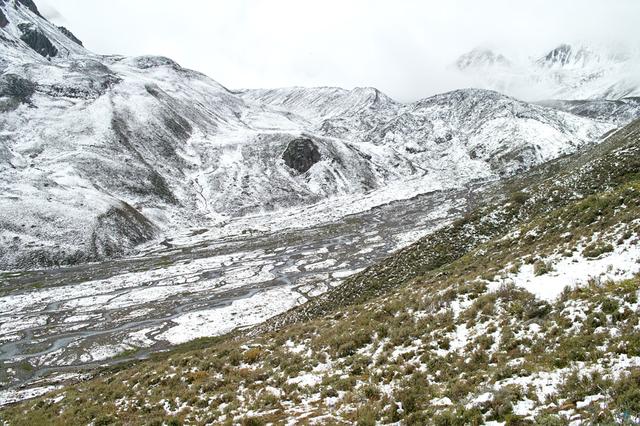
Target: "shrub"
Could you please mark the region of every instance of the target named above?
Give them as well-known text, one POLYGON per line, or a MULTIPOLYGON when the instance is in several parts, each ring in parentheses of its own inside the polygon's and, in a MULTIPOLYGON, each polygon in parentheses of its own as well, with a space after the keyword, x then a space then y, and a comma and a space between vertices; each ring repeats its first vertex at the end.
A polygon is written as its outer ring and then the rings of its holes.
POLYGON ((256 362, 260 357, 262 353, 262 349, 258 347, 254 347, 247 350, 244 354, 244 362, 248 364, 252 364, 256 362))
POLYGON ((553 271, 553 268, 551 263, 549 262, 545 262, 541 260, 539 260, 534 263, 533 268, 534 266, 534 275, 536 276, 540 276, 548 273, 553 271))
POLYGON ((618 311, 619 307, 619 303, 616 299, 610 298, 604 298, 604 299, 601 303, 601 308, 602 312, 608 315, 618 311))
POLYGON ((640 356, 640 333, 636 332, 628 334, 624 340, 623 348, 617 352, 625 353, 629 356, 640 356))
POLYGON ((596 258, 606 253, 613 252, 615 248, 609 243, 603 244, 605 243, 594 243, 589 245, 584 249, 582 254, 586 258, 596 258))
POLYGON ((508 414, 510 415, 505 416, 505 426, 519 426, 532 425, 536 424, 533 421, 526 419, 522 416, 517 415, 513 414, 508 414))
POLYGON ((633 369, 629 374, 624 376, 613 385, 612 393, 615 406, 626 412, 636 414, 640 413, 640 369, 633 369))
POLYGON ((519 191, 515 192, 513 192, 510 197, 511 202, 516 203, 514 204, 522 205, 526 203, 526 201, 530 198, 529 194, 519 191))
POLYGON ((378 387, 370 384, 368 385, 367 385, 362 388, 362 392, 363 396, 369 400, 371 400, 375 401, 379 400, 381 395, 379 390, 378 387))
POLYGON ((550 304, 544 301, 540 300, 535 300, 530 303, 527 303, 525 307, 525 318, 528 319, 544 318, 551 312, 551 308, 550 304))
POLYGON ((262 426, 265 424, 260 418, 254 417, 247 417, 242 420, 242 426, 262 426))
POLYGON ((359 426, 376 426, 376 421, 378 417, 378 410, 372 405, 368 404, 358 408, 356 414, 356 424, 359 426))
POLYGON ((428 424, 432 423, 438 426, 468 426, 466 425, 475 426, 480 425, 485 423, 481 412, 478 408, 475 407, 470 409, 466 409, 460 408, 456 411, 446 410, 436 415, 428 424))
POLYGON ((94 423, 95 426, 108 426, 116 423, 116 420, 112 417, 108 416, 104 416, 95 420, 94 423))
POLYGON ((535 417, 535 423, 540 426, 565 426, 568 422, 560 417, 556 415, 550 414, 543 414, 535 417))

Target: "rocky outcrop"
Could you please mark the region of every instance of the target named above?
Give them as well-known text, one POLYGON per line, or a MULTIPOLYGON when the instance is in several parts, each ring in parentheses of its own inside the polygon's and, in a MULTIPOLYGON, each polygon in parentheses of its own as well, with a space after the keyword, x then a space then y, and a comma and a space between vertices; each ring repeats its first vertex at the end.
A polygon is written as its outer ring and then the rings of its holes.
POLYGON ((41 30, 30 24, 19 24, 18 27, 22 33, 21 40, 23 41, 36 52, 45 57, 54 57, 58 55, 58 50, 51 42, 41 30))
POLYGON ((22 5, 26 7, 34 13, 39 16, 42 17, 35 3, 31 0, 17 0, 17 3, 22 5))
POLYGON ((172 60, 168 58, 160 56, 156 56, 146 55, 132 58, 128 60, 133 66, 139 69, 148 69, 162 67, 166 66, 171 68, 175 70, 180 70, 181 68, 179 64, 172 60))
POLYGON ((32 95, 35 91, 36 85, 32 82, 17 75, 13 74, 5 74, 0 77, 0 112, 5 112, 16 108, 23 103, 29 103, 32 95))
POLYGON ((566 44, 562 44, 549 52, 542 58, 537 62, 542 66, 552 66, 558 64, 562 66, 566 65, 569 62, 572 55, 572 47, 566 44))
POLYGON ((7 18, 4 14, 2 10, 0 8, 0 28, 3 28, 8 25, 9 22, 7 18))
POLYGON ((71 40, 77 44, 81 46, 83 46, 83 45, 82 41, 75 36, 72 32, 65 27, 63 26, 59 26, 58 29, 66 36, 71 40))
POLYGON ((157 228, 149 220, 129 204, 122 202, 119 206, 115 206, 97 218, 95 227, 91 237, 90 246, 92 258, 99 259, 123 255, 137 245, 150 240, 157 234, 157 228))
POLYGON ((316 145, 309 139, 300 138, 290 142, 282 157, 287 166, 301 173, 307 172, 313 165, 321 160, 321 155, 316 145))

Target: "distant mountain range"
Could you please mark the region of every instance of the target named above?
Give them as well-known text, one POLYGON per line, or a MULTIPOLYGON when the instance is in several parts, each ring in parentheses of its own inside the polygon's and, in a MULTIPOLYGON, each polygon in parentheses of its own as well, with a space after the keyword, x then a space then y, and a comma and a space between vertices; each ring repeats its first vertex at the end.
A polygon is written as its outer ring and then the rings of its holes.
POLYGON ((593 99, 603 99, 616 100, 640 95, 640 55, 635 50, 617 47, 594 47, 586 45, 577 45, 561 44, 541 56, 522 59, 509 57, 489 49, 477 48, 459 57, 454 66, 471 80, 473 87, 495 90, 527 100, 562 99, 576 100, 593 99))

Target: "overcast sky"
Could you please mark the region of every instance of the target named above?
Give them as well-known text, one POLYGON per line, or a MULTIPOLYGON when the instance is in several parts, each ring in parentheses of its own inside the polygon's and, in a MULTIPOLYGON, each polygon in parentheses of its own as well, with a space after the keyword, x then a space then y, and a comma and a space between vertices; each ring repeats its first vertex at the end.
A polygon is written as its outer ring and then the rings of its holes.
POLYGON ((93 51, 106 54, 114 53, 130 55, 153 54, 168 56, 186 67, 201 71, 230 88, 278 87, 285 86, 375 86, 399 100, 412 100, 458 87, 463 83, 455 80, 447 68, 459 55, 477 46, 493 48, 509 55, 539 55, 562 42, 621 43, 640 40, 637 21, 640 16, 640 0, 451 0, 445 1, 393 0, 177 0, 35 0, 43 13, 55 22, 69 27, 93 51))

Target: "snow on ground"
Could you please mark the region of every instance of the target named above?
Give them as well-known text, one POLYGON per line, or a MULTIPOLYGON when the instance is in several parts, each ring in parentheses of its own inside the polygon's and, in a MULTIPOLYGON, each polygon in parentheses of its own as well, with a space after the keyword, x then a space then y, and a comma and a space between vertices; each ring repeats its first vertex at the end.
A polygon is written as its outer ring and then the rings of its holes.
POLYGON ((28 293, 16 294, 0 297, 0 312, 12 312, 13 316, 3 318, 3 323, 0 327, 0 335, 10 334, 16 331, 47 323, 47 315, 35 317, 27 314, 55 303, 62 303, 62 307, 76 313, 65 319, 65 323, 97 318, 90 312, 102 309, 114 310, 156 301, 160 301, 177 294, 214 289, 224 282, 227 289, 241 287, 274 279, 265 268, 266 262, 259 259, 259 253, 237 253, 233 255, 218 256, 170 265, 164 268, 147 271, 127 273, 106 279, 90 281, 79 284, 56 287, 28 293), (199 280, 200 274, 204 271, 217 268, 222 268, 230 261, 244 259, 248 259, 240 266, 230 268, 219 278, 204 280, 199 280))
POLYGON ((98 345, 91 347, 88 353, 85 353, 80 356, 80 361, 84 363, 95 362, 103 361, 107 359, 112 358, 129 349, 129 347, 123 344, 113 344, 111 345, 98 345))
POLYGON ((322 382, 322 377, 316 374, 308 373, 296 377, 288 379, 287 382, 289 384, 296 384, 303 387, 307 386, 309 387, 314 386, 322 382))
MULTIPOLYGON (((354 194, 332 197, 312 205, 285 209, 235 218, 229 218, 218 226, 208 228, 207 231, 195 238, 191 235, 183 234, 183 238, 177 237, 172 240, 177 245, 190 244, 198 240, 215 240, 236 235, 240 235, 247 230, 257 230, 261 232, 271 232, 294 229, 303 229, 332 222, 350 215, 368 211, 376 207, 400 200, 408 200, 418 195, 436 191, 459 188, 460 184, 453 180, 445 181, 437 179, 430 175, 399 182, 394 182, 382 188, 363 194, 354 194)), ((142 253, 156 246, 157 241, 139 247, 142 253)), ((407 234, 406 242, 410 242, 410 238, 407 234)))
POLYGON ((558 297, 566 286, 573 287, 587 282, 589 278, 599 279, 604 281, 608 280, 619 281, 631 278, 640 272, 640 246, 627 241, 625 244, 619 245, 611 252, 594 259, 584 257, 579 249, 570 257, 557 256, 544 260, 552 265, 553 271, 536 277, 533 265, 522 265, 517 273, 509 273, 506 277, 490 283, 489 288, 495 290, 504 284, 512 283, 527 290, 543 300, 553 300, 558 297))
POLYGON ((333 259, 327 259, 327 260, 319 262, 308 264, 304 266, 307 271, 323 270, 329 267, 333 267, 337 262, 337 260, 333 259))
POLYGON ((229 332, 237 328, 258 324, 299 304, 303 303, 307 300, 298 293, 287 287, 277 287, 246 298, 233 301, 229 306, 213 309, 187 313, 172 320, 176 325, 158 336, 158 339, 166 340, 173 344, 180 344, 197 338, 221 335, 229 332))
POLYGON ((55 368, 99 362, 109 362, 108 358, 127 352, 142 354, 166 347, 167 343, 182 342, 198 337, 218 334, 261 321, 325 292, 393 250, 394 235, 409 228, 431 229, 430 218, 436 216, 441 222, 457 217, 460 192, 439 192, 364 213, 317 232, 313 229, 300 231, 304 239, 298 240, 298 230, 286 235, 251 233, 229 240, 207 240, 203 229, 194 229, 176 239, 168 238, 171 247, 154 247, 147 257, 87 266, 78 276, 73 268, 62 268, 63 276, 50 285, 6 293, 0 297, 0 307, 11 314, 0 314, 0 341, 16 352, 12 359, 30 363, 36 373, 45 368, 55 368), (374 251, 362 256, 352 256, 355 250, 375 245, 374 251), (365 234, 353 227, 359 222, 373 224, 365 234), (275 285, 286 285, 278 297, 269 297, 275 285), (268 303, 258 303, 259 291, 268 291, 268 303), (403 212, 402 218, 394 215, 399 209, 403 212), (37 313, 41 318, 34 322, 37 313))
POLYGON ((0 407, 4 405, 10 404, 24 400, 34 398, 43 395, 61 387, 62 386, 44 386, 42 387, 35 387, 26 389, 18 390, 0 390, 0 407))

